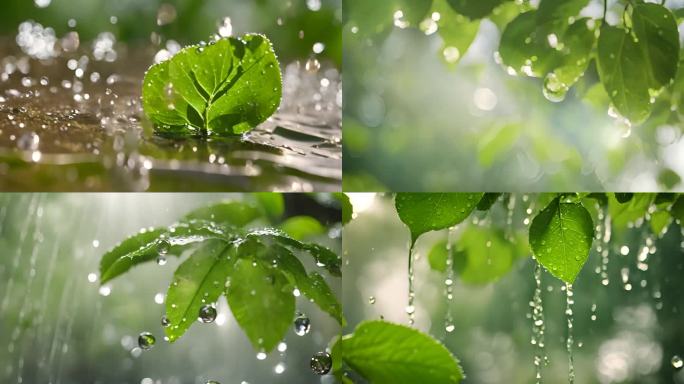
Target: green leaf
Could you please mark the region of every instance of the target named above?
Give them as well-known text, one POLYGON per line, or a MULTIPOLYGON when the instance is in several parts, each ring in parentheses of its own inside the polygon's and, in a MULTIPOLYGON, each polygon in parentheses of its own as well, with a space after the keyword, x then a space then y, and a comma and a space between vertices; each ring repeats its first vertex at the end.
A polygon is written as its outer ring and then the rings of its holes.
POLYGON ((639 3, 634 8, 632 15, 632 29, 643 52, 645 68, 642 68, 649 74, 649 87, 657 90, 671 83, 677 74, 680 45, 677 24, 674 16, 670 10, 661 5, 652 3, 639 3))
POLYGON ((339 192, 337 193, 333 193, 333 197, 337 199, 340 203, 342 208, 341 207, 342 215, 342 224, 345 225, 351 221, 353 213, 353 207, 348 196, 344 193, 339 192))
POLYGON ((619 203, 616 196, 609 195, 609 212, 611 216, 611 220, 614 228, 618 229, 623 228, 627 228, 628 224, 644 217, 655 198, 655 194, 643 193, 637 193, 629 200, 624 203, 619 203))
POLYGON ((457 274, 464 283, 471 284, 485 284, 497 280, 511 270, 515 258, 513 245, 505 239, 501 231, 474 226, 468 226, 464 231, 455 246, 454 255, 454 267, 457 274))
POLYGON ((245 332, 255 348, 265 352, 270 352, 281 341, 292 324, 295 310, 295 300, 292 293, 293 287, 284 274, 274 267, 259 260, 246 258, 236 261, 230 282, 226 290, 226 294, 230 308, 237 322, 245 332))
POLYGON ((479 32, 480 20, 471 20, 464 16, 456 12, 447 4, 445 0, 436 0, 433 4, 432 12, 438 13, 441 17, 436 22, 438 26, 438 32, 443 41, 442 47, 440 51, 440 58, 449 66, 455 67, 458 62, 465 54, 479 32))
POLYGON ((481 200, 480 201, 477 206, 477 210, 484 211, 488 211, 499 198, 502 194, 503 193, 485 193, 481 200))
POLYGON ((530 229, 529 236, 531 249, 537 260, 554 276, 568 283, 573 283, 587 259, 590 251, 594 234, 593 222, 589 213, 580 203, 572 203, 562 202, 558 198, 553 201, 533 219, 530 229))
POLYGON ((578 81, 580 77, 584 74, 590 62, 592 51, 596 41, 596 32, 594 28, 594 20, 589 18, 580 18, 570 25, 560 39, 560 43, 563 44, 561 63, 552 72, 557 80, 567 89, 578 81))
POLYGON ((616 193, 618 192, 614 193, 615 197, 615 198, 619 203, 623 204, 629 202, 634 196, 634 194, 632 193, 616 193))
POLYGON ((399 0, 399 6, 404 15, 404 19, 411 25, 417 25, 426 18, 432 6, 433 0, 399 0))
POLYGON ((169 341, 173 342, 183 335, 186 331, 198 318, 200 308, 204 305, 209 305, 215 303, 223 292, 227 280, 232 272, 235 261, 234 253, 235 247, 226 241, 214 239, 205 242, 184 262, 175 271, 173 280, 168 290, 166 300, 166 316, 170 325, 164 328, 169 341))
POLYGON ((542 0, 539 5, 537 12, 537 23, 539 24, 550 23, 564 25, 566 24, 568 19, 575 16, 588 4, 589 0, 542 0))
POLYGON ((336 297, 322 276, 316 272, 307 274, 306 270, 302 264, 294 255, 291 251, 281 246, 274 246, 272 249, 279 266, 288 277, 294 286, 298 288, 301 293, 313 301, 317 306, 337 320, 340 324, 344 323, 342 309, 336 297))
POLYGON ((325 233, 325 228, 319 221, 312 217, 308 216, 296 216, 286 219, 279 227, 292 238, 300 241, 305 239, 325 233))
POLYGON ((495 8, 509 0, 447 0, 448 4, 457 12, 472 19, 480 19, 489 15, 495 8))
POLYGON ((240 38, 223 38, 204 47, 192 46, 183 49, 170 59, 151 67, 144 78, 142 95, 144 111, 159 132, 178 134, 202 134, 233 135, 247 132, 270 117, 279 106, 282 90, 280 67, 270 42, 264 35, 247 34, 240 38))
POLYGON ((427 257, 431 269, 440 272, 446 272, 448 256, 447 244, 447 240, 443 239, 434 244, 430 250, 427 257))
POLYGON ((145 230, 128 238, 120 243, 111 250, 104 254, 100 262, 100 277, 101 285, 124 273, 137 264, 156 259, 159 254, 157 246, 159 237, 167 231, 166 228, 157 228, 159 229, 145 230))
POLYGON ((652 214, 649 222, 653 233, 658 237, 662 236, 665 229, 669 226, 672 221, 671 215, 666 211, 662 210, 658 210, 652 214))
POLYGON ((451 227, 465 220, 474 209, 482 197, 484 193, 397 193, 395 200, 395 206, 400 219, 408 226, 411 233, 411 244, 415 243, 419 236, 427 232, 451 227))
POLYGON ((532 10, 519 15, 507 25, 502 34, 499 49, 499 54, 503 63, 517 73, 521 73, 528 76, 537 77, 543 77, 559 64, 561 53, 549 45, 548 36, 552 34, 560 36, 559 29, 550 24, 544 25, 537 25, 537 10, 532 10))
POLYGON ((396 1, 345 0, 344 7, 344 15, 348 18, 349 24, 357 29, 357 35, 360 37, 366 37, 382 33, 392 25, 393 17, 394 13, 399 7, 396 1))
POLYGON ((449 351, 446 347, 428 335, 406 326, 379 321, 370 321, 359 324, 353 334, 344 336, 341 341, 342 360, 351 368, 371 383, 383 384, 387 383, 398 384, 433 383, 447 384, 452 383, 459 383, 464 377, 463 373, 458 361, 449 351))
POLYGON ((183 219, 184 221, 196 220, 200 220, 239 227, 243 227, 261 216, 260 211, 251 203, 236 201, 229 201, 215 204, 197 209, 187 214, 183 219))
POLYGON ((651 113, 651 98, 657 91, 671 82, 676 75, 679 58, 679 37, 675 20, 671 12, 658 4, 642 4, 635 5, 632 15, 633 35, 622 29, 606 25, 602 28, 598 44, 598 67, 600 78, 617 111, 634 124, 642 123, 651 113))
POLYGON ((501 158, 506 154, 510 152, 511 148, 516 144, 523 127, 519 124, 507 124, 502 126, 493 126, 483 133, 479 133, 480 137, 478 141, 478 145, 477 154, 479 163, 486 167, 491 167, 494 162, 501 158))
POLYGON ((340 257, 330 250, 320 245, 313 243, 307 243, 299 241, 278 230, 270 229, 262 229, 249 232, 245 237, 246 239, 253 238, 261 240, 270 239, 277 242, 286 247, 308 252, 314 258, 318 265, 324 268, 334 276, 341 276, 341 261, 340 257))
POLYGON ((684 224, 684 195, 680 195, 674 203, 670 209, 670 212, 673 218, 679 222, 681 224, 679 225, 684 224))
POLYGON ((272 220, 280 218, 284 213, 284 199, 281 193, 261 192, 258 193, 253 193, 252 195, 256 200, 258 204, 262 209, 266 215, 268 217, 272 220))

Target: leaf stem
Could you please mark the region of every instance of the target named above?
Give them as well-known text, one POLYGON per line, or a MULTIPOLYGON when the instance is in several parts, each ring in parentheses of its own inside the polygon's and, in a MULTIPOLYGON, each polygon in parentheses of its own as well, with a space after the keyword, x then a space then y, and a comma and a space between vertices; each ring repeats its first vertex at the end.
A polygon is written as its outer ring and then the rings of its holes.
POLYGON ((606 20, 607 10, 607 0, 604 0, 603 3, 603 16, 602 20, 605 25, 606 20))

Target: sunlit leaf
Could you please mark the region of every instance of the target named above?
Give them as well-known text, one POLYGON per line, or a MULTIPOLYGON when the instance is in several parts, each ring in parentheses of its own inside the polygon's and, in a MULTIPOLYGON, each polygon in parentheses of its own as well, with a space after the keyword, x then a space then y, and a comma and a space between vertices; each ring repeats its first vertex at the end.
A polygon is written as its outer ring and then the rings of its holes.
POLYGON ((294 239, 301 241, 302 240, 325 233, 325 228, 319 221, 312 217, 308 216, 295 216, 289 218, 282 223, 281 222, 280 228, 286 233, 294 239))
POLYGON ((146 230, 130 237, 120 243, 111 250, 104 254, 100 262, 100 282, 103 284, 127 271, 132 267, 138 264, 155 259, 159 254, 157 246, 159 237, 167 231, 166 228, 157 228, 159 229, 146 230))
POLYGON ((498 6, 510 0, 447 0, 450 6, 457 12, 472 19, 479 19, 487 16, 498 6))
POLYGON ((594 228, 592 219, 588 211, 579 203, 565 202, 558 198, 553 201, 533 219, 529 233, 530 246, 535 257, 551 274, 568 283, 573 283, 588 258, 594 235, 594 228))
POLYGON ((142 93, 143 106, 146 114, 152 121, 158 131, 179 134, 202 134, 233 135, 248 131, 264 121, 274 113, 279 106, 282 92, 280 67, 270 41, 263 35, 247 34, 239 38, 224 38, 205 46, 192 46, 184 48, 169 60, 152 66, 145 76, 142 93))

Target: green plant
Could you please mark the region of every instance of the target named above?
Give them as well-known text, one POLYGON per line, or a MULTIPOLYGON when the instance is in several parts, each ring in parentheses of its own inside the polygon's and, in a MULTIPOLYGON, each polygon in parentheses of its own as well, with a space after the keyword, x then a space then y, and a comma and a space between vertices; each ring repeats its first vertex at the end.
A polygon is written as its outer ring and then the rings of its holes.
POLYGON ((143 84, 142 97, 145 112, 160 133, 180 135, 234 135, 247 132, 270 117, 279 107, 282 91, 280 67, 271 43, 265 35, 247 34, 239 38, 222 38, 204 45, 190 46, 183 49, 170 59, 154 65, 146 73, 143 84))
POLYGON ((677 25, 681 12, 673 12, 665 6, 664 1, 660 4, 638 0, 620 0, 608 8, 608 0, 541 0, 536 9, 527 1, 489 0, 435 0, 370 2, 350 0, 348 21, 360 38, 384 36, 392 25, 402 28, 415 27, 428 34, 438 33, 444 42, 439 55, 448 66, 455 66, 477 36, 481 20, 487 18, 499 27, 502 33, 496 58, 511 75, 521 75, 543 79, 543 92, 547 99, 556 102, 563 100, 567 91, 587 73, 591 74, 581 86, 581 92, 594 100, 609 100, 613 114, 620 114, 628 124, 641 124, 655 111, 659 111, 663 106, 674 111, 681 103, 682 76, 678 76, 680 41, 677 25), (586 17, 579 13, 593 2, 600 4, 603 9, 600 17, 586 17), (616 25, 611 25, 605 20, 608 12, 615 12, 619 20, 616 25), (597 76, 600 83, 591 84, 597 76))
MULTIPOLYGON (((528 259, 530 255, 552 275, 565 283, 568 293, 586 263, 595 241, 597 249, 607 250, 609 241, 622 238, 629 229, 636 227, 647 233, 646 245, 661 235, 675 221, 681 224, 684 220, 684 196, 677 194, 585 193, 550 193, 535 195, 523 195, 522 200, 514 195, 498 193, 398 193, 395 197, 396 213, 410 231, 408 266, 410 291, 412 289, 413 251, 420 236, 431 231, 448 231, 431 246, 426 258, 432 270, 447 274, 447 279, 460 279, 463 283, 476 285, 487 284, 497 280, 512 270, 516 262, 528 259), (521 205, 524 219, 513 221, 516 202, 521 205), (453 229, 469 219, 474 221, 457 232, 453 229)), ((337 372, 354 371, 372 383, 410 383, 428 377, 427 382, 458 383, 463 376, 458 360, 444 347, 430 336, 408 327, 384 322, 362 322, 353 333, 342 337, 342 357, 336 366, 337 372), (420 376, 421 372, 430 372, 428 376, 420 376), (419 362, 430 362, 424 367, 419 362)), ((645 260, 644 249, 639 249, 639 260, 645 260)), ((409 291, 409 309, 413 304, 413 293, 409 291)), ((568 337, 568 351, 572 351, 572 337, 568 337)), ((572 306, 572 297, 569 293, 568 307, 572 306)), ((535 321, 539 320, 539 312, 535 311, 535 321)), ((649 247, 645 246, 646 252, 652 252, 649 247)), ((410 317, 413 311, 406 310, 410 317)))
MULTIPOLYGON (((102 256, 100 267, 100 282, 104 284, 123 274, 136 265, 170 256, 186 257, 175 272, 166 296, 165 313, 162 323, 169 342, 173 342, 182 336, 197 319, 212 321, 216 314, 213 305, 222 295, 226 297, 233 315, 256 349, 262 352, 270 352, 284 336, 295 318, 295 291, 300 292, 343 325, 344 320, 340 304, 320 272, 306 270, 299 257, 305 254, 312 256, 318 267, 326 270, 331 276, 340 277, 340 259, 334 252, 320 245, 297 240, 273 224, 279 222, 284 210, 281 194, 254 194, 254 201, 228 201, 195 210, 184 216, 179 222, 168 227, 145 229, 124 241, 102 256)), ((314 218, 310 218, 301 229, 296 221, 284 220, 279 226, 300 235, 311 232, 307 230, 314 218)))

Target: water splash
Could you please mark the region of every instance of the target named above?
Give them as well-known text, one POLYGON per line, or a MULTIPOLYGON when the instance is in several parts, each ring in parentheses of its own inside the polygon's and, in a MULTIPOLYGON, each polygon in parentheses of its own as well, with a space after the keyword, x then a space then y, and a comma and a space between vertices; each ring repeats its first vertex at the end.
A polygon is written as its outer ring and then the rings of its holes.
POLYGON ((454 259, 453 257, 454 239, 456 227, 452 227, 448 229, 447 238, 447 252, 446 269, 447 275, 445 281, 445 292, 447 300, 447 313, 446 313, 444 326, 447 333, 453 332, 455 328, 451 309, 453 300, 453 286, 455 282, 454 269, 454 259))

